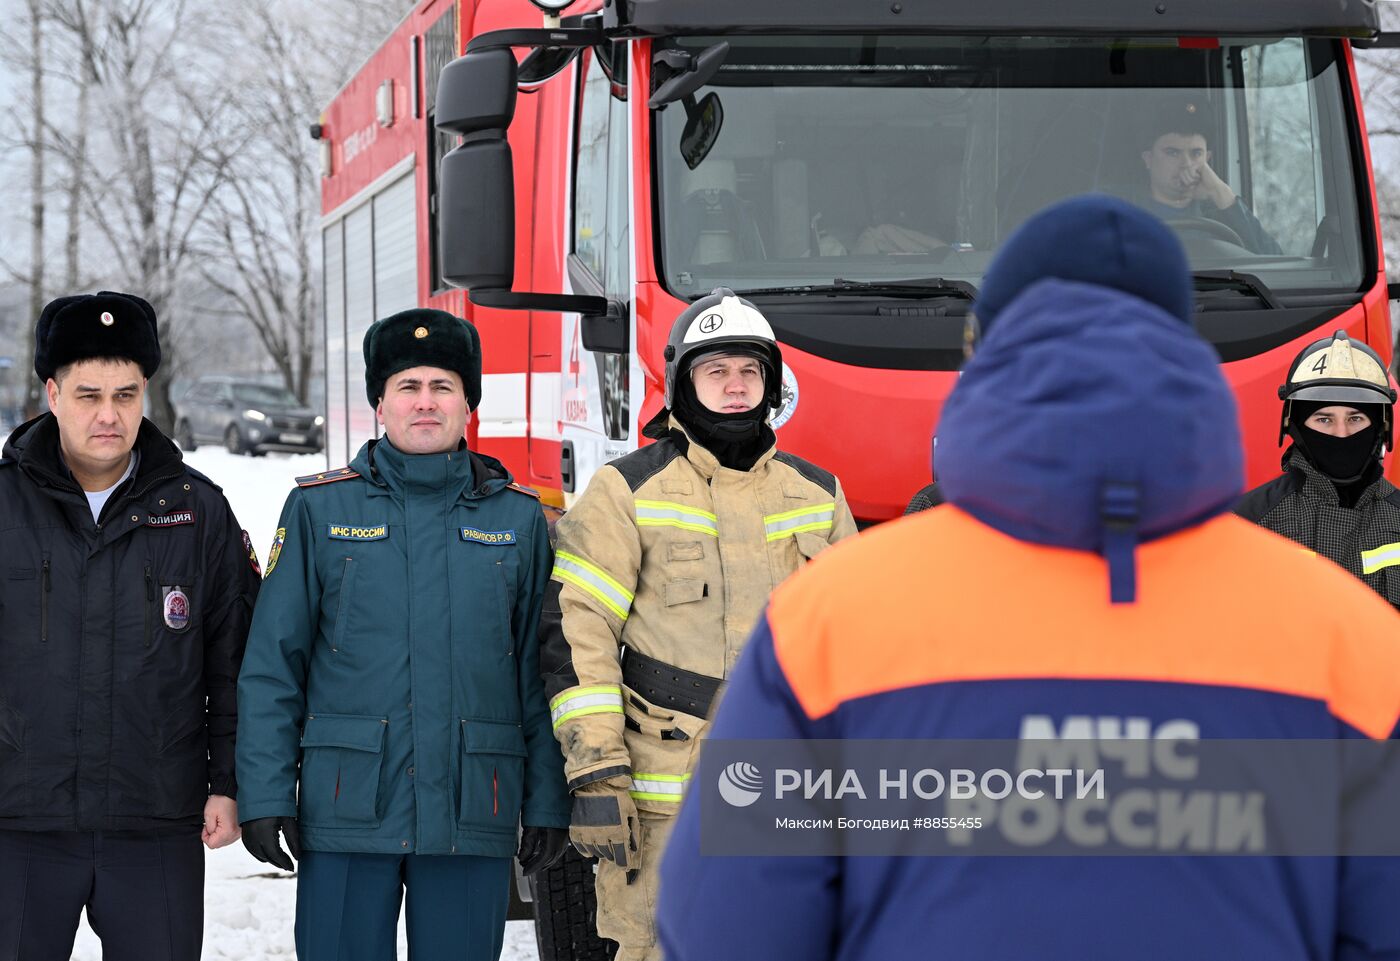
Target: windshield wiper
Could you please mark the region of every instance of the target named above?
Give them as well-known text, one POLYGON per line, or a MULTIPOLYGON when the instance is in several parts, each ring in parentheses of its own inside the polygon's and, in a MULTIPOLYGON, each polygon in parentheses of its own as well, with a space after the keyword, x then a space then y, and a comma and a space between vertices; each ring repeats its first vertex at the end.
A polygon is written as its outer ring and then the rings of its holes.
POLYGON ((1257 275, 1231 270, 1208 270, 1192 272, 1195 289, 1202 291, 1221 290, 1235 290, 1254 295, 1270 309, 1282 309, 1282 305, 1268 286, 1257 275))
POLYGON ((976 287, 968 282, 931 277, 889 281, 857 281, 837 278, 830 284, 806 284, 738 290, 739 295, 748 296, 778 294, 815 294, 830 295, 850 293, 903 297, 955 296, 974 301, 977 295, 976 287))

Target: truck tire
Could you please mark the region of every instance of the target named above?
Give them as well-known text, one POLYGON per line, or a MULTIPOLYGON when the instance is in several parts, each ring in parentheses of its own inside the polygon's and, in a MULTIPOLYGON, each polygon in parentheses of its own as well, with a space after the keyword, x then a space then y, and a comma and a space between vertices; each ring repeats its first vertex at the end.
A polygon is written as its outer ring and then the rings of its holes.
POLYGON ((535 926, 539 961, 611 961, 617 950, 616 942, 599 938, 596 932, 596 899, 594 889, 593 864, 570 846, 563 861, 550 870, 531 876, 529 880, 535 908, 535 926))

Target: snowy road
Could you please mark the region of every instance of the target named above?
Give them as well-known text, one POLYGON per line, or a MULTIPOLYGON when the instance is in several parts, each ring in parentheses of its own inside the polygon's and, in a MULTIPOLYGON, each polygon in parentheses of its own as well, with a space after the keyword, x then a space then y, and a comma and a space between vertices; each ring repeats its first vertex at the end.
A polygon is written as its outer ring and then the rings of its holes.
MULTIPOLYGON (((294 958, 293 931, 295 883, 291 877, 253 859, 238 843, 207 855, 204 958, 249 961, 294 958)), ((221 486, 264 563, 283 503, 295 477, 324 469, 327 463, 321 455, 290 456, 273 454, 258 458, 230 455, 221 449, 205 447, 186 455, 187 462, 221 486)), ((537 955, 531 922, 508 922, 503 961, 535 961, 537 955)), ((102 947, 85 922, 80 928, 72 957, 73 961, 100 961, 102 947)), ((399 957, 407 957, 401 920, 399 939, 399 957)))

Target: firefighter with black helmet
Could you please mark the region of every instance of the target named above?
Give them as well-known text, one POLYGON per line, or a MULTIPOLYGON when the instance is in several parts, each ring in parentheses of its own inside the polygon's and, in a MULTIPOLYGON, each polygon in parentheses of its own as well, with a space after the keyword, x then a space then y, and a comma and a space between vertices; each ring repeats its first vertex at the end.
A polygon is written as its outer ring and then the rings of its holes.
POLYGON ((1396 394, 1381 358, 1368 345, 1350 340, 1340 329, 1331 336, 1310 344, 1296 357, 1279 392, 1282 402, 1279 441, 1293 440, 1283 457, 1284 474, 1245 495, 1235 507, 1236 513, 1324 555, 1357 576, 1394 605, 1400 608, 1400 491, 1382 476, 1382 456, 1393 443, 1393 417, 1396 394))
POLYGON ((653 916, 660 853, 692 772, 713 704, 772 588, 827 546, 857 530, 839 483, 831 473, 778 449, 768 417, 781 406, 781 353, 770 326, 756 306, 724 287, 688 307, 676 320, 665 353, 665 406, 643 431, 655 442, 600 469, 585 492, 559 523, 556 561, 541 620, 542 664, 554 729, 563 751, 573 806, 571 837, 582 854, 597 857, 598 934, 620 943, 619 961, 659 959, 653 916))

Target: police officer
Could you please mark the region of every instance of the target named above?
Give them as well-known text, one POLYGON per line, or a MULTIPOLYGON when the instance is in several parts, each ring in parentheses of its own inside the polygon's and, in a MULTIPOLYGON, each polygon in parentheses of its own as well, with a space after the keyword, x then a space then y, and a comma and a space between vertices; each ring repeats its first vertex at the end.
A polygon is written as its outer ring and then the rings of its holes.
POLYGON ((597 857, 598 934, 620 943, 619 961, 659 958, 653 917, 659 856, 693 767, 700 737, 723 679, 733 666, 770 589, 831 543, 856 531, 838 480, 825 470, 777 449, 767 417, 780 406, 781 355, 770 326, 754 305, 722 287, 686 308, 674 324, 665 353, 665 406, 644 431, 657 442, 603 467, 557 527, 558 550, 542 622, 546 689, 574 800, 571 837, 581 853, 597 857))
POLYGON ((249 543, 217 486, 182 463, 180 450, 141 414, 145 387, 161 360, 155 311, 140 297, 107 291, 57 299, 46 306, 37 323, 34 369, 45 384, 50 411, 14 430, 0 460, 0 524, 4 574, 0 581, 0 957, 22 961, 67 960, 83 908, 108 960, 188 961, 199 957, 202 946, 204 845, 215 849, 238 838, 234 761, 236 680, 260 575, 249 543))
POLYGON ((1364 581, 1392 604, 1400 608, 1400 491, 1382 476, 1382 455, 1393 443, 1393 410, 1396 397, 1382 360, 1368 345, 1351 341, 1340 329, 1330 337, 1311 343, 1296 357, 1278 394, 1282 400, 1279 443, 1287 436, 1293 441, 1283 455, 1284 474, 1246 494, 1235 507, 1236 513, 1331 559, 1364 581))
POLYGON ((534 493, 517 486, 501 464, 468 449, 462 440, 468 415, 481 398, 481 352, 474 327, 444 311, 415 308, 372 324, 364 339, 367 393, 385 437, 365 444, 347 468, 299 478, 282 511, 239 685, 244 736, 239 745, 245 844, 253 856, 291 870, 279 831, 300 863, 295 930, 301 961, 391 961, 395 956, 397 916, 406 889, 408 940, 413 957, 496 958, 501 951, 513 855, 517 850, 526 873, 548 866, 566 849, 569 805, 539 672, 537 621, 551 560, 546 525, 534 493))

